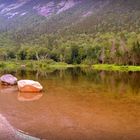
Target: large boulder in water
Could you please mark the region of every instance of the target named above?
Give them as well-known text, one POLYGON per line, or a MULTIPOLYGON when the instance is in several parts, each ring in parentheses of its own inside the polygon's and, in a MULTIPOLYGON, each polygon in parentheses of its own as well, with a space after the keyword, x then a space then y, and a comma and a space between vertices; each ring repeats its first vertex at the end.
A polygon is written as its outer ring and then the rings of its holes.
POLYGON ((22 80, 18 81, 18 88, 20 92, 36 92, 34 93, 42 91, 43 87, 42 86, 39 82, 31 80, 22 80))
POLYGON ((0 77, 0 79, 1 83, 5 85, 13 85, 17 84, 17 78, 10 74, 6 74, 0 77))

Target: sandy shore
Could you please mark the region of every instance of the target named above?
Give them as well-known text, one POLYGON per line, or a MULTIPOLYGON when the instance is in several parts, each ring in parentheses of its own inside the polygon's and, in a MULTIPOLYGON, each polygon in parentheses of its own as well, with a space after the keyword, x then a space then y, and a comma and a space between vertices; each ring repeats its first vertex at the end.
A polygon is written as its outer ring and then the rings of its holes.
POLYGON ((7 121, 5 117, 0 114, 0 140, 30 140, 28 139, 33 140, 39 140, 39 139, 26 135, 18 131, 12 127, 8 121, 7 121))

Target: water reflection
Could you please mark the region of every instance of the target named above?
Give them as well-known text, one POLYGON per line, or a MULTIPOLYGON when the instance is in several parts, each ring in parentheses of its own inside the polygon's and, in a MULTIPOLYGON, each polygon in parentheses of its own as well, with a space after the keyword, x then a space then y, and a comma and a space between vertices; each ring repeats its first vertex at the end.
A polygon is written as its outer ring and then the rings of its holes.
POLYGON ((107 90, 105 91, 115 93, 121 93, 125 94, 128 93, 135 94, 135 95, 140 93, 140 72, 114 72, 100 71, 96 71, 89 68, 84 69, 76 68, 70 68, 66 70, 55 70, 49 73, 45 72, 35 71, 34 72, 28 71, 24 77, 32 77, 33 79, 42 81, 43 83, 47 81, 44 80, 55 80, 55 82, 57 81, 61 82, 58 84, 71 84, 71 85, 75 84, 75 85, 87 88, 88 87, 97 88, 99 87, 101 91, 107 90))
POLYGON ((0 85, 0 93, 4 94, 8 94, 17 93, 18 89, 17 86, 10 86, 0 85))
MULTIPOLYGON (((48 82, 45 80, 54 80, 52 81, 57 82, 61 85, 58 86, 62 86, 63 84, 72 85, 79 86, 87 88, 93 88, 99 90, 100 88, 100 92, 104 92, 105 91, 109 93, 124 94, 130 93, 134 95, 136 95, 140 93, 140 72, 117 72, 97 71, 93 70, 90 68, 70 68, 66 70, 60 69, 62 70, 55 70, 57 69, 46 71, 37 71, 39 70, 31 71, 26 71, 25 69, 16 71, 8 72, 10 71, 5 71, 1 72, 1 74, 8 73, 6 72, 13 74, 17 76, 19 80, 22 79, 30 79, 39 81, 44 85, 48 82)), ((3 87, 1 90, 3 89, 4 91, 3 87)))
POLYGON ((16 128, 28 133, 31 135, 44 139, 53 140, 51 139, 65 140, 69 138, 72 140, 79 140, 84 139, 89 140, 94 139, 98 140, 111 139, 120 140, 120 138, 137 140, 140 139, 139 126, 140 128, 140 99, 140 72, 118 72, 96 71, 89 68, 85 69, 75 68, 73 69, 72 68, 65 70, 57 70, 37 71, 39 70, 33 71, 20 70, 11 72, 7 71, 0 72, 1 74, 10 73, 14 75, 19 79, 30 79, 40 82, 44 89, 42 93, 35 94, 25 93, 20 93, 13 87, 0 87, 0 114, 6 117, 9 122, 16 128), (10 94, 3 94, 8 93, 10 94))
POLYGON ((42 91, 41 93, 29 93, 25 92, 27 93, 21 92, 18 91, 18 87, 16 86, 6 86, 0 85, 0 94, 17 94, 17 99, 20 101, 35 101, 40 99, 43 95, 42 91))
POLYGON ((23 102, 26 101, 35 101, 40 99, 43 95, 43 93, 27 93, 19 92, 18 95, 18 100, 23 102))

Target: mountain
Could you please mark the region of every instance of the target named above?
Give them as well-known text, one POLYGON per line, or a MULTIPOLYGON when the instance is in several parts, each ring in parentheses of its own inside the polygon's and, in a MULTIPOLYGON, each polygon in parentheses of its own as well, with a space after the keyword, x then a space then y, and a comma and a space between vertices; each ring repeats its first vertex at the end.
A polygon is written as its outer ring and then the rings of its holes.
POLYGON ((14 59, 27 60, 31 60, 50 59, 54 61, 60 62, 73 63, 87 63, 91 64, 96 63, 104 63, 127 64, 140 65, 140 0, 0 0, 0 60, 14 59))
POLYGON ((140 26, 140 1, 138 0, 81 0, 0 0, 0 31, 9 30, 17 30, 15 31, 28 30, 25 32, 33 32, 48 33, 57 33, 61 32, 66 33, 64 32, 71 33, 93 33, 102 32, 119 31, 124 30, 140 32, 139 24, 140 26))

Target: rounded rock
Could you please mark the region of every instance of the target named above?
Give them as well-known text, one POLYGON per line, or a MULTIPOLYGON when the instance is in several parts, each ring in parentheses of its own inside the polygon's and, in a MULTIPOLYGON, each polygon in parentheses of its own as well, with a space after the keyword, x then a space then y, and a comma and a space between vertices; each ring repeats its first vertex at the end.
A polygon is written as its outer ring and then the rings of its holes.
POLYGON ((32 93, 36 92, 34 93, 38 92, 41 92, 43 88, 41 84, 39 82, 31 80, 22 80, 18 81, 18 88, 20 92, 34 92, 32 93))
POLYGON ((17 78, 10 74, 6 74, 0 77, 0 79, 1 83, 5 85, 13 85, 17 84, 17 78))

